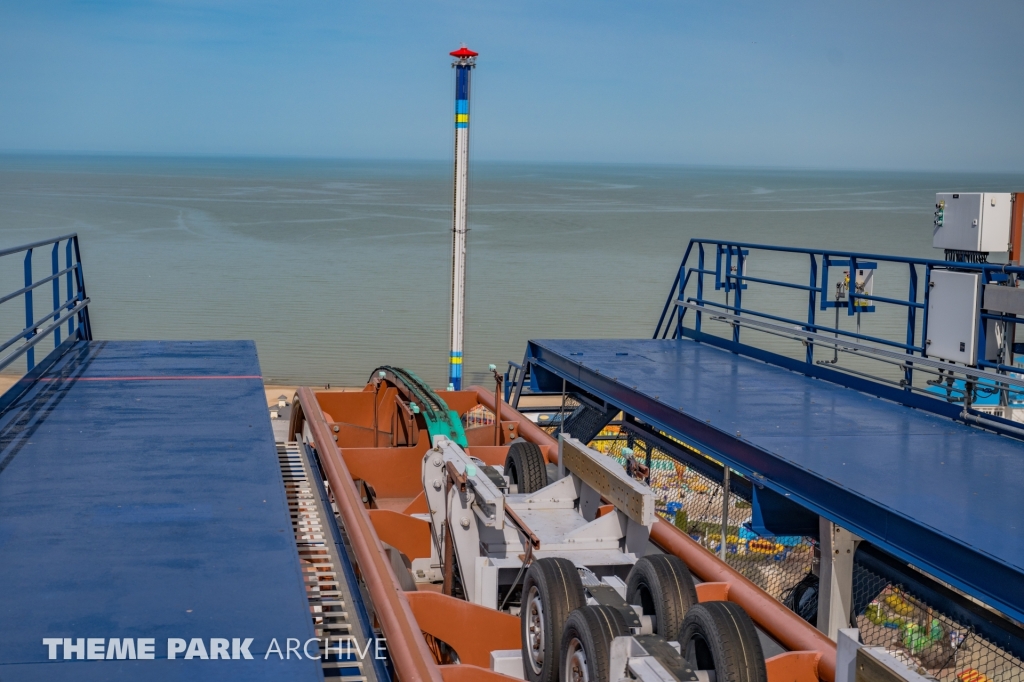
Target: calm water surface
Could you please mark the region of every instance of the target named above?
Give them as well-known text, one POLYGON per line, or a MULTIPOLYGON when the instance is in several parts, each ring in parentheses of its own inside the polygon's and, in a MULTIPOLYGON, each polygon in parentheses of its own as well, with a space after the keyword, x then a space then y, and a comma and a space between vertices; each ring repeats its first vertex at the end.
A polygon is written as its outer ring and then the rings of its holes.
MULTIPOLYGON (((255 339, 267 380, 320 384, 358 384, 380 363, 407 366, 435 385, 444 384, 447 358, 451 178, 447 163, 272 160, 0 156, 0 247, 76 231, 80 234, 95 335, 107 339, 255 339)), ((473 164, 471 172, 466 373, 470 381, 483 381, 487 364, 521 359, 528 338, 650 336, 689 238, 703 237, 931 257, 940 256, 929 245, 935 191, 1024 189, 1024 176, 749 170, 646 166, 473 164)), ((23 273, 21 259, 0 260, 0 289, 15 290, 23 273)), ((806 278, 805 266, 766 258, 762 272, 806 278)), ((24 309, 7 312, 4 329, 23 321, 24 309)), ((49 268, 48 253, 38 259, 36 268, 49 268)), ((889 285, 904 288, 897 274, 889 285)))

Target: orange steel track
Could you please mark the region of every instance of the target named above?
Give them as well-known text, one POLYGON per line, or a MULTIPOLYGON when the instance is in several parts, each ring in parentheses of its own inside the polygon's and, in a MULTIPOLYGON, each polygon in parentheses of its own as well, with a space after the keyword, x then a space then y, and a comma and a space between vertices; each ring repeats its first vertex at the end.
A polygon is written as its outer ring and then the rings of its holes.
MULTIPOLYGON (((490 651, 521 647, 519 618, 444 595, 422 584, 419 591, 405 592, 385 550, 384 542, 410 559, 430 556, 430 525, 409 515, 427 511, 422 492, 421 461, 429 446, 426 428, 410 425, 394 387, 384 387, 377 393, 370 384, 363 392, 316 392, 308 388, 299 388, 290 433, 304 433, 317 451, 355 555, 356 568, 369 593, 373 613, 389 644, 388 648, 399 680, 445 682, 514 679, 488 670, 490 651), (436 660, 423 634, 447 643, 457 653, 460 664, 442 664, 436 660), (377 403, 377 435, 373 431, 374 399, 377 403)), ((703 583, 697 587, 699 601, 728 600, 740 604, 760 627, 791 651, 767 660, 768 682, 834 682, 836 644, 673 526, 659 518, 652 531, 651 540, 664 551, 678 556, 703 583)), ((490 464, 503 464, 509 442, 517 436, 538 444, 549 462, 557 461, 557 441, 507 404, 501 404, 501 444, 496 444, 493 424, 466 429, 468 453, 490 464)), ((494 413, 494 395, 478 387, 463 391, 437 392, 460 416, 479 405, 494 413)))

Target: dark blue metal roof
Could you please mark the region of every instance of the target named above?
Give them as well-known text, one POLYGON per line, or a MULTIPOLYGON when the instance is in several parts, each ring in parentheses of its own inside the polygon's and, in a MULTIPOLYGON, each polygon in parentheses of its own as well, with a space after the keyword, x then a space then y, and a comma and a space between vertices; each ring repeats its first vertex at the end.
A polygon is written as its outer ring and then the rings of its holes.
POLYGON ((545 370, 560 378, 541 388, 560 392, 562 379, 733 466, 756 482, 784 495, 1011 615, 1024 621, 1024 443, 1013 439, 684 338, 679 340, 531 340, 526 354, 543 384, 545 370))
POLYGON ((79 342, 0 417, 0 680, 81 680, 320 680, 323 676, 319 660, 263 658, 273 637, 285 651, 287 637, 304 641, 314 635, 254 345, 250 342, 79 342), (42 638, 155 638, 155 660, 64 661, 61 649, 51 662, 42 638), (166 660, 167 638, 203 638, 207 649, 211 638, 252 638, 252 660, 166 660))

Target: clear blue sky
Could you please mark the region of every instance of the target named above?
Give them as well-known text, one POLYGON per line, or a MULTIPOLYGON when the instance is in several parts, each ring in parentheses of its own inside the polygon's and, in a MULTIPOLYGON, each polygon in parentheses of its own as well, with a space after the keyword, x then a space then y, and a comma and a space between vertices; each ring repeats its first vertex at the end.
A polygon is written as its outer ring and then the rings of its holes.
POLYGON ((302 0, 76 2, 0 0, 0 150, 450 159, 452 75, 447 54, 462 42, 481 53, 473 85, 472 153, 479 160, 676 163, 797 167, 1024 171, 1024 2, 869 0, 790 2, 584 1, 302 0))

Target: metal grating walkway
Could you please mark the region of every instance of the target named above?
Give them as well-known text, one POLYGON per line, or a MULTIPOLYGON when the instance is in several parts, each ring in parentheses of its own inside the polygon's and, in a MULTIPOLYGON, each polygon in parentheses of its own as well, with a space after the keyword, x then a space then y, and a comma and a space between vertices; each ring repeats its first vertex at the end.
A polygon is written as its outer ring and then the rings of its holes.
POLYGON ((350 610, 353 605, 352 589, 340 574, 341 558, 338 554, 339 549, 327 529, 327 515, 334 512, 326 508, 313 479, 310 464, 297 442, 279 443, 277 448, 295 539, 297 545, 316 635, 322 642, 329 637, 330 651, 323 664, 325 678, 357 682, 377 679, 372 665, 360 659, 359 652, 368 652, 367 656, 375 655, 357 618, 350 617, 350 610))

